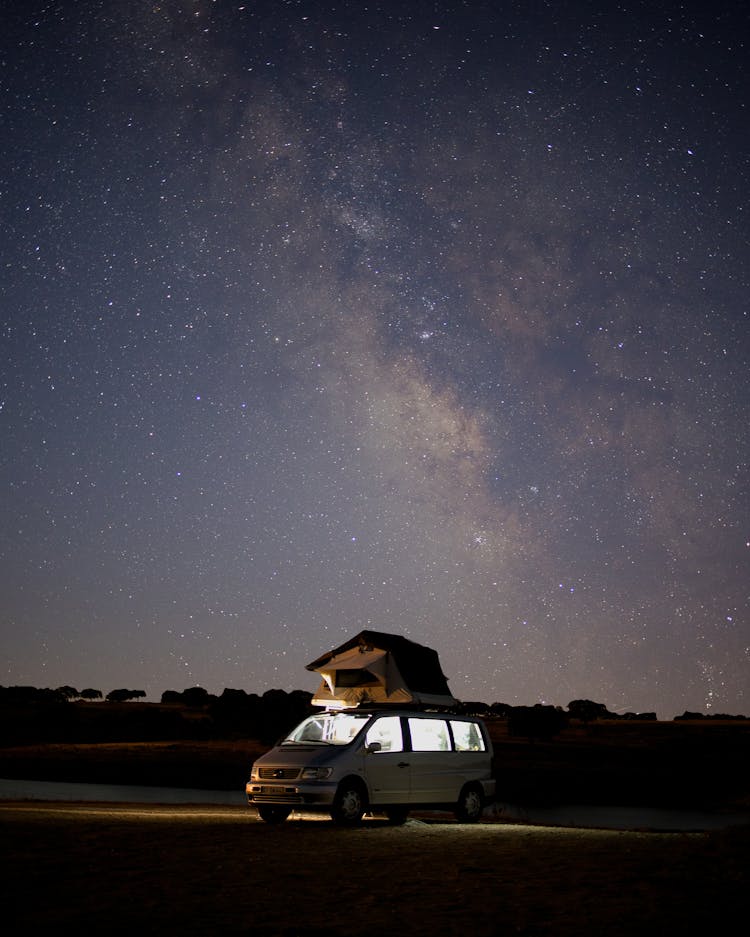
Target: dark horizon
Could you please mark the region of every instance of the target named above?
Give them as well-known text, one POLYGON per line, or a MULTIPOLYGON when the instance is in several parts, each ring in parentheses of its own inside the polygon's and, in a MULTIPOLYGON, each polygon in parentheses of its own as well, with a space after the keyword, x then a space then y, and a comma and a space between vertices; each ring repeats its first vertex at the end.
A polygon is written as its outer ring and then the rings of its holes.
MULTIPOLYGON (((220 692, 212 693, 200 685, 194 685, 180 690, 168 689, 161 692, 158 699, 153 699, 140 690, 113 689, 107 693, 93 688, 84 688, 80 692, 68 684, 58 687, 0 686, 0 706, 7 703, 44 701, 45 696, 56 696, 58 702, 89 702, 93 703, 136 702, 151 705, 166 705, 181 704, 188 707, 208 705, 226 695, 241 694, 259 699, 278 693, 293 697, 299 695, 313 697, 313 692, 299 687, 289 690, 276 687, 260 691, 226 687, 220 692), (88 690, 99 693, 98 697, 86 697, 80 695, 88 690), (110 699, 119 693, 128 694, 121 699, 110 699), (76 690, 71 695, 60 691, 76 690), (38 700, 33 697, 35 693, 41 695, 38 700)), ((564 704, 533 702, 510 704, 499 701, 456 699, 458 709, 465 707, 484 707, 494 715, 503 715, 502 710, 542 708, 555 708, 578 718, 573 712, 582 708, 579 704, 593 704, 594 715, 590 717, 593 721, 601 719, 643 720, 666 722, 690 718, 713 720, 743 720, 750 719, 747 714, 737 713, 683 710, 670 717, 661 716, 654 710, 620 712, 609 709, 606 703, 584 697, 564 704)), ((380 704, 387 709, 396 704, 380 704)))

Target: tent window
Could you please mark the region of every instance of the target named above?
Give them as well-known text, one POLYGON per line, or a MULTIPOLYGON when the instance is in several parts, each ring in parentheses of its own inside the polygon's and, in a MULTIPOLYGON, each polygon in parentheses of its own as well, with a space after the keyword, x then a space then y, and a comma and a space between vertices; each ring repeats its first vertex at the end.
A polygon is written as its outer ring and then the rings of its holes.
POLYGON ((372 673, 365 669, 340 669, 335 671, 335 686, 338 688, 349 688, 365 686, 375 686, 379 683, 372 673))
POLYGON ((409 726, 413 751, 451 751, 451 746, 450 738, 446 721, 441 719, 427 719, 409 718, 409 726))

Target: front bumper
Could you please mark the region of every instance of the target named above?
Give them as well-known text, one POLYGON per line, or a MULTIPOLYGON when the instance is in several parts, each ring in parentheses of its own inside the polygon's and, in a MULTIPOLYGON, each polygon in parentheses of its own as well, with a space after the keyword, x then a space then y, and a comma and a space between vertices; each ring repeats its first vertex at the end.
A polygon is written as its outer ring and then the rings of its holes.
POLYGON ((329 806, 333 803, 336 792, 336 783, 321 782, 299 783, 270 783, 266 781, 248 781, 246 785, 246 796, 248 804, 252 805, 267 804, 280 804, 306 806, 312 807, 319 806, 329 806))

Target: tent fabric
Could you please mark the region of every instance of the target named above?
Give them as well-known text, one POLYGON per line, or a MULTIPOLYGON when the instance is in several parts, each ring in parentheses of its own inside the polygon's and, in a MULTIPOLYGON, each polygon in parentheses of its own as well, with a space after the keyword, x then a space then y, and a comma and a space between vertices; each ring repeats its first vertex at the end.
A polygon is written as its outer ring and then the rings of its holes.
POLYGON ((436 651, 401 636, 367 630, 361 632, 353 638, 307 665, 306 669, 320 673, 323 680, 313 699, 313 705, 342 705, 355 706, 363 703, 414 704, 438 707, 451 707, 457 702, 451 694, 436 651))

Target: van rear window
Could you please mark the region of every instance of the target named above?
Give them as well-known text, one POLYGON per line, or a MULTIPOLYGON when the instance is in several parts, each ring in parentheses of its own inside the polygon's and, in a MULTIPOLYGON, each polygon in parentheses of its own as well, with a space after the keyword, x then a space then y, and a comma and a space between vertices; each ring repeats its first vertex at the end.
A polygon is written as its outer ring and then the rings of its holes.
POLYGON ((478 726, 475 722, 438 719, 412 718, 408 720, 413 751, 449 751, 453 750, 461 752, 486 750, 484 739, 478 726))
POLYGON ((451 745, 447 722, 442 719, 428 719, 408 718, 409 726, 413 751, 451 751, 451 745))
POLYGON ((451 720, 451 726, 455 749, 458 751, 485 751, 485 746, 484 739, 478 725, 472 722, 466 722, 451 720))

